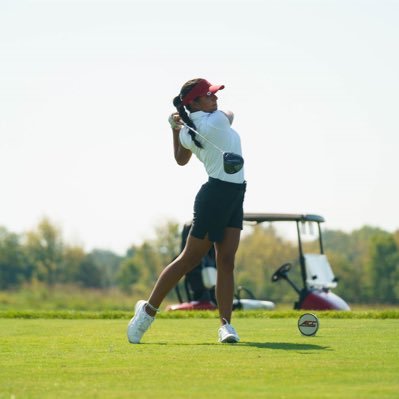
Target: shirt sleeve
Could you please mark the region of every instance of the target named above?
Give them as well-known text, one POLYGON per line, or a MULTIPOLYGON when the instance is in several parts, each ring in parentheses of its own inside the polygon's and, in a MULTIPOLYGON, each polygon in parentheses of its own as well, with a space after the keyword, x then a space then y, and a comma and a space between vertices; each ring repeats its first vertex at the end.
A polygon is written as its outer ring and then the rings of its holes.
POLYGON ((190 145, 188 141, 189 138, 191 141, 191 137, 188 133, 188 128, 184 127, 180 130, 179 135, 179 139, 182 146, 187 149, 190 149, 190 145))

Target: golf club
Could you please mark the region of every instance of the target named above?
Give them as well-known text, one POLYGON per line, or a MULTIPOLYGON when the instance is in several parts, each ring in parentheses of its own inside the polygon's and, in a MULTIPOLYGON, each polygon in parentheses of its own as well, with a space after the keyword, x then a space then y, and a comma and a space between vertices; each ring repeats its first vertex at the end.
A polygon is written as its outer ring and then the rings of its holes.
POLYGON ((186 127, 195 133, 219 151, 220 151, 223 156, 223 160, 224 170, 227 174, 234 174, 240 171, 244 165, 244 161, 243 157, 237 154, 230 152, 226 152, 202 135, 197 131, 191 127, 184 123, 186 127))

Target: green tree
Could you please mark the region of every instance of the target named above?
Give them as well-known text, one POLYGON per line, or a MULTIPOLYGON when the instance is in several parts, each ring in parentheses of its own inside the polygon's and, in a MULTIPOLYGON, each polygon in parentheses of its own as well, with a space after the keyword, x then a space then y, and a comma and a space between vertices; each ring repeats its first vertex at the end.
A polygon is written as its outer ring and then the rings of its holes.
POLYGON ((95 249, 90 252, 89 256, 92 262, 96 265, 100 272, 102 277, 102 287, 111 287, 117 285, 117 276, 120 266, 121 262, 123 258, 108 250, 95 249))
POLYGON ((33 271, 38 280, 45 282, 51 285, 55 284, 57 280, 57 276, 58 268, 62 261, 63 249, 63 243, 60 230, 46 218, 43 218, 39 224, 36 231, 31 231, 27 233, 25 239, 26 243, 25 246, 29 260, 33 266, 33 271))
POLYGON ((283 285, 285 282, 271 283, 271 277, 278 267, 289 261, 293 262, 294 266, 291 276, 294 280, 298 280, 299 272, 297 265, 298 254, 296 248, 291 243, 285 242, 282 238, 277 236, 276 232, 273 226, 256 225, 249 234, 242 238, 237 254, 236 261, 236 284, 249 289, 254 293, 256 297, 276 301, 283 300, 293 300, 296 295, 293 290, 283 285))
POLYGON ((354 239, 353 235, 340 231, 328 230, 324 232, 324 241, 326 253, 335 275, 338 279, 338 285, 334 292, 349 302, 361 302, 365 300, 364 284, 366 269, 365 265, 368 248, 367 243, 359 244, 360 239, 354 239), (358 247, 356 253, 353 248, 354 246, 358 247))
POLYGON ((132 259, 140 271, 140 284, 145 286, 150 287, 155 283, 161 270, 163 265, 161 259, 159 249, 154 247, 153 242, 145 242, 139 247, 138 247, 132 259))
POLYGON ((152 246, 159 254, 161 262, 161 266, 157 272, 159 272, 177 256, 181 251, 181 229, 178 223, 171 221, 167 221, 166 223, 156 228, 156 236, 155 240, 151 244, 152 246))
POLYGON ((120 268, 117 275, 117 282, 119 287, 126 293, 131 294, 133 290, 134 285, 139 282, 141 276, 141 272, 139 267, 137 266, 133 257, 124 259, 121 263, 120 268))
POLYGON ((65 245, 63 248, 62 259, 57 266, 57 283, 68 283, 66 284, 80 283, 81 273, 81 265, 84 261, 86 256, 85 252, 83 248, 79 246, 71 246, 65 245))
POLYGON ((364 303, 375 302, 373 287, 373 281, 370 258, 370 246, 373 238, 386 232, 378 228, 364 225, 361 229, 355 230, 350 233, 345 233, 338 231, 326 231, 324 235, 326 251, 335 274, 339 279, 339 284, 335 292, 349 302, 356 303, 364 303))
POLYGON ((172 221, 167 221, 166 223, 157 227, 155 231, 155 239, 145 241, 139 246, 133 246, 128 250, 126 258, 122 262, 117 276, 118 286, 128 293, 147 293, 151 289, 164 267, 168 265, 180 252, 181 242, 181 233, 179 225, 172 221))
POLYGON ((395 241, 398 248, 399 248, 399 230, 397 230, 393 233, 393 237, 395 241))
POLYGON ((379 303, 399 303, 399 298, 397 290, 399 273, 399 256, 398 247, 393 236, 390 234, 386 233, 373 237, 370 250, 371 254, 372 279, 374 296, 379 303))
POLYGON ((104 277, 100 268, 96 263, 93 258, 89 253, 84 258, 79 265, 78 277, 78 281, 83 287, 90 288, 104 288, 104 277))
POLYGON ((30 270, 29 265, 25 257, 25 253, 20 242, 20 237, 16 234, 10 233, 4 228, 0 226, 0 289, 4 289, 18 286, 22 283, 30 279, 30 270))

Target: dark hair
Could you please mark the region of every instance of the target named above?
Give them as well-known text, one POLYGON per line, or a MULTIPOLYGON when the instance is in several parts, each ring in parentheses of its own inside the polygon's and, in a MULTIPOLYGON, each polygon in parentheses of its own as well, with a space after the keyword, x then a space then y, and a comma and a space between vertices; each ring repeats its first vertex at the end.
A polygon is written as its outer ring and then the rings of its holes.
MULTIPOLYGON (((197 78, 199 79, 194 79, 189 81, 184 84, 180 91, 180 94, 173 99, 173 104, 176 108, 181 118, 185 124, 194 129, 196 129, 194 122, 190 118, 186 111, 185 107, 182 102, 182 98, 190 92, 196 84, 203 79, 197 78)), ((203 145, 198 141, 196 133, 189 129, 188 131, 195 145, 200 148, 203 148, 203 145)), ((191 112, 189 104, 187 105, 187 109, 191 112)))

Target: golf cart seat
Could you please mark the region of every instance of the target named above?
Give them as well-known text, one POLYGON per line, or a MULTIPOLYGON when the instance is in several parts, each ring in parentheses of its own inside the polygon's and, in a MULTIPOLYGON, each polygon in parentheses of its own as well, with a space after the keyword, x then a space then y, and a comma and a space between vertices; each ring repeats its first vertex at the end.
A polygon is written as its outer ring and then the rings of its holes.
POLYGON ((322 290, 323 289, 331 289, 337 287, 337 280, 333 273, 332 269, 327 258, 325 254, 304 254, 305 261, 306 273, 307 277, 306 282, 308 289, 314 288, 322 290))

